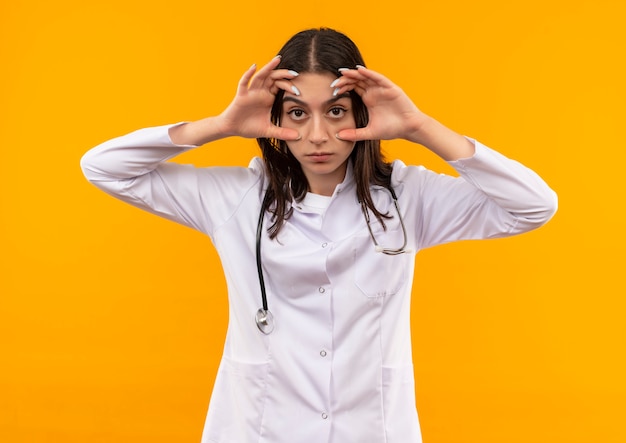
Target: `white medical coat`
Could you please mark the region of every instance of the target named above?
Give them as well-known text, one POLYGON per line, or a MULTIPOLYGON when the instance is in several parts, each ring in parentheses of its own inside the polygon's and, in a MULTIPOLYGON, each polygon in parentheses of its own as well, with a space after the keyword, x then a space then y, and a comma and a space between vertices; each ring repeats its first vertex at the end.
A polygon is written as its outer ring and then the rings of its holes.
MULTIPOLYGON (((415 253, 392 256, 376 253, 357 199, 351 166, 331 198, 315 210, 315 198, 293 203, 294 210, 276 240, 263 239, 262 258, 269 306, 274 315, 276 327, 271 335, 260 334, 253 317, 261 304, 255 257, 256 227, 265 185, 263 160, 255 157, 248 167, 193 167, 164 161, 194 147, 173 145, 166 126, 143 129, 104 143, 85 154, 81 162, 85 176, 99 188, 131 204, 208 234, 220 256, 228 285, 229 323, 223 356, 216 379, 202 439, 203 443, 413 443, 421 441, 414 391, 409 311, 415 253)), ((450 177, 394 161, 392 183, 408 233, 408 248, 413 251, 454 240, 493 238, 517 234, 536 228, 551 218, 557 206, 555 193, 532 171, 475 141, 475 156, 450 163, 461 177, 450 177)), ((377 209, 392 215, 385 232, 373 216, 371 225, 377 240, 384 247, 398 248, 404 240, 389 191, 373 185, 372 196, 377 209)))

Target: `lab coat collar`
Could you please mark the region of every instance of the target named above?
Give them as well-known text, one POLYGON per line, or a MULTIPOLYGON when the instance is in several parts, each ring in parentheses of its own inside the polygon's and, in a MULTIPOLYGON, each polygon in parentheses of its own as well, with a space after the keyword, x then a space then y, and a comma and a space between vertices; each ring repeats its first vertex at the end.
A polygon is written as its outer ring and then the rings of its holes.
MULTIPOLYGON (((349 160, 347 166, 346 173, 343 181, 337 185, 333 193, 331 203, 339 197, 339 195, 349 195, 349 192, 354 190, 355 186, 354 171, 352 160, 349 160)), ((294 202, 292 199, 291 204, 294 210, 296 211, 305 213, 308 212, 299 202, 294 202)), ((353 192, 353 197, 356 203, 356 192, 353 192)))

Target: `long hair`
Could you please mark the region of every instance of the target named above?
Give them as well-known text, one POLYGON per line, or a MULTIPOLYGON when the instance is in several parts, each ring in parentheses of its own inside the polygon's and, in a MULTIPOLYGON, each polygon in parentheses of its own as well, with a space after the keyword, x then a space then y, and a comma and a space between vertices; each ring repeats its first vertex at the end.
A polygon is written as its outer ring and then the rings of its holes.
MULTIPOLYGON (((280 51, 281 61, 276 69, 290 69, 300 73, 330 73, 339 76, 339 68, 354 68, 358 65, 366 66, 356 45, 344 34, 328 28, 321 28, 302 31, 293 36, 280 51)), ((262 151, 269 180, 269 184, 263 204, 265 208, 273 214, 273 224, 269 227, 270 238, 276 237, 287 219, 291 216, 292 208, 287 203, 293 201, 302 201, 308 190, 308 182, 299 163, 289 150, 285 141, 258 137, 257 141, 262 151)), ((385 161, 381 152, 380 140, 357 141, 350 156, 353 167, 358 200, 368 207, 384 227, 383 219, 389 216, 378 211, 373 203, 370 191, 370 185, 379 185, 387 188, 391 188, 391 164, 385 161)), ((365 127, 369 120, 369 114, 360 96, 355 91, 350 91, 353 111, 357 128, 365 127)), ((279 127, 284 93, 281 89, 276 96, 271 112, 271 121, 279 127)))

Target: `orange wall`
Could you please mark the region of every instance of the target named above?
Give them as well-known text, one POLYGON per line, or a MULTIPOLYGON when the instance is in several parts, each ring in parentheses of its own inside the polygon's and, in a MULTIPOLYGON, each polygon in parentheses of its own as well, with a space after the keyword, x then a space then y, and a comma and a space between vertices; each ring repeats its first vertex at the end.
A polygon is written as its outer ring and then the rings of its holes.
MULTIPOLYGON (((512 239, 448 245, 420 253, 412 308, 418 403, 426 443, 624 443, 626 407, 626 302, 624 298, 624 162, 626 7, 622 0, 530 0, 522 2, 448 0, 264 2, 159 1, 12 0, 0 5, 0 441, 10 443, 73 442, 198 442, 224 336, 227 312, 221 268, 209 240, 197 233, 118 203, 84 181, 77 164, 83 152, 101 141, 141 127, 203 117, 220 111, 229 101, 240 75, 250 64, 267 62, 291 34, 305 27, 327 25, 346 32, 359 44, 370 67, 381 71, 403 87, 422 109, 460 132, 470 135, 533 167, 560 193, 560 209, 554 220, 541 230, 512 239)), ((185 155, 183 161, 201 164, 245 164, 257 152, 254 142, 234 138, 185 155)), ((389 156, 448 172, 447 166, 419 147, 393 141, 385 145, 389 156)))

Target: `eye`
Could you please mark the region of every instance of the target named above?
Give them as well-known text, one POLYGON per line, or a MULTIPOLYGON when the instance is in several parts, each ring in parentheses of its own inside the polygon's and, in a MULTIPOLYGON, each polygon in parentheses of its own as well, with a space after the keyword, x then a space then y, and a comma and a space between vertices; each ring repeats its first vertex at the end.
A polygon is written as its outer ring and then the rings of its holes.
POLYGON ((337 106, 336 106, 332 108, 331 108, 328 113, 332 118, 340 118, 344 116, 347 111, 345 108, 337 106))
POLYGON ((305 110, 303 110, 299 108, 290 109, 287 113, 293 121, 294 120, 300 120, 304 119, 306 115, 304 111, 305 110))

